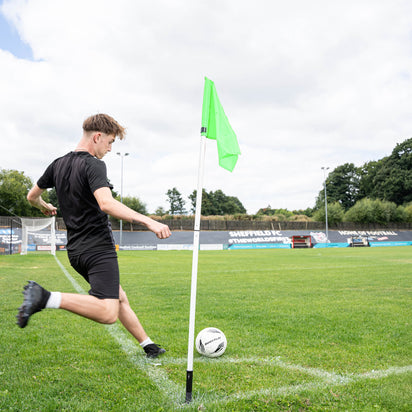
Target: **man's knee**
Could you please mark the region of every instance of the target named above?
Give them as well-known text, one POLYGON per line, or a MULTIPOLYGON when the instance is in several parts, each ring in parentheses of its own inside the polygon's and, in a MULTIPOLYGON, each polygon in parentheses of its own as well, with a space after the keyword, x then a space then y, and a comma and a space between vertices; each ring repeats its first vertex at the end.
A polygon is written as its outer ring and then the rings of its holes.
POLYGON ((100 323, 105 324, 113 324, 117 321, 118 317, 118 315, 116 314, 108 313, 107 315, 103 315, 100 323))
POLYGON ((101 318, 100 322, 104 324, 111 324, 115 323, 118 318, 119 306, 119 302, 118 300, 106 299, 108 300, 104 300, 105 304, 101 314, 101 318))

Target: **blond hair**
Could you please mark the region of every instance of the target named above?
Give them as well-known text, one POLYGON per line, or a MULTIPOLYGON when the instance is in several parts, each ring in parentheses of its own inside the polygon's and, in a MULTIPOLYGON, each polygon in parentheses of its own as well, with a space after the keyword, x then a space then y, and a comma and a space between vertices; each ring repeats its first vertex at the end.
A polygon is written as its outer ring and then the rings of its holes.
POLYGON ((112 117, 106 114, 98 114, 88 117, 83 123, 83 132, 101 132, 110 135, 118 136, 121 141, 124 138, 126 133, 126 129, 122 126, 112 117))

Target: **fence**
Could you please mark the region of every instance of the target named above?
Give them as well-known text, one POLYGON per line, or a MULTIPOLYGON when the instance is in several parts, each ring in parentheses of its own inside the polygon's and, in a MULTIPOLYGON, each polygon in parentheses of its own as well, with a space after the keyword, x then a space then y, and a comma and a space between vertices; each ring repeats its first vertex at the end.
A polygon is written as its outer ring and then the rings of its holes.
MULTIPOLYGON (((285 221, 267 220, 263 221, 255 220, 237 220, 209 219, 206 217, 202 217, 200 227, 201 231, 227 231, 250 230, 276 230, 280 231, 291 230, 302 230, 325 231, 325 223, 321 222, 305 221, 285 221)), ((342 222, 328 226, 328 230, 337 230, 341 231, 346 230, 362 230, 366 231, 385 230, 412 230, 412 223, 394 223, 380 224, 374 223, 364 224, 348 222, 342 222)), ((163 219, 159 221, 169 226, 172 231, 193 231, 194 225, 194 218, 190 217, 180 217, 178 218, 163 219)), ((132 224, 123 222, 123 231, 147 231, 146 227, 142 225, 132 224)), ((120 226, 118 221, 112 221, 112 229, 119 230, 120 226)))
MULTIPOLYGON (((200 230, 205 231, 227 231, 250 230, 276 230, 280 231, 291 230, 306 230, 321 231, 325 230, 325 223, 321 222, 303 221, 286 221, 282 222, 274 220, 267 220, 263 221, 255 220, 237 220, 209 219, 206 217, 201 220, 200 230)), ((380 230, 412 230, 412 223, 363 224, 347 222, 343 222, 328 226, 328 230, 363 230, 367 231, 380 230)), ((194 227, 194 217, 174 217, 174 218, 158 220, 161 222, 168 225, 172 231, 192 231, 194 227)), ((0 228, 21 228, 21 220, 13 217, 0 217, 0 228)), ((123 231, 147 231, 146 227, 142 225, 123 222, 123 231)), ((67 230, 62 218, 56 218, 56 230, 67 230)), ((120 225, 118 220, 111 221, 113 230, 120 230, 120 225)))

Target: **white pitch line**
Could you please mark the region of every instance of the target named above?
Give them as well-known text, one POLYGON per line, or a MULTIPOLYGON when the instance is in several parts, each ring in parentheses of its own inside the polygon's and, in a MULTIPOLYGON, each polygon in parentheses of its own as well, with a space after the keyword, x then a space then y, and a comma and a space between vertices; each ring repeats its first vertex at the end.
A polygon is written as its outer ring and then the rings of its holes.
MULTIPOLYGON (((393 375, 397 375, 412 372, 412 365, 406 365, 408 366, 400 367, 391 367, 385 370, 373 370, 365 373, 353 375, 354 379, 356 380, 369 379, 378 379, 387 377, 393 375)), ((350 379, 352 376, 349 376, 350 379)))
POLYGON ((275 388, 267 388, 253 391, 241 392, 231 396, 237 399, 249 399, 255 396, 283 396, 297 393, 308 390, 314 390, 325 389, 333 385, 344 385, 362 380, 371 379, 378 379, 390 376, 391 375, 397 375, 412 372, 412 364, 404 367, 392 367, 385 370, 373 371, 361 374, 349 374, 341 377, 344 379, 337 381, 330 381, 326 380, 319 382, 305 383, 307 384, 292 385, 275 388))
MULTIPOLYGON (((373 370, 365 373, 357 374, 338 374, 315 368, 309 368, 294 364, 282 361, 280 357, 258 358, 260 357, 238 358, 223 357, 219 358, 211 359, 203 357, 194 359, 194 363, 212 363, 218 362, 223 364, 232 363, 245 363, 276 366, 280 368, 302 372, 320 379, 320 381, 306 383, 295 385, 287 385, 279 387, 267 388, 259 389, 251 391, 238 392, 226 397, 218 399, 210 399, 210 402, 226 403, 234 399, 249 399, 258 396, 271 396, 271 397, 292 395, 298 393, 309 390, 317 390, 326 389, 332 386, 343 386, 356 381, 371 379, 377 379, 384 378, 391 375, 397 375, 412 372, 412 365, 401 367, 393 367, 383 370, 373 370)), ((163 363, 172 364, 181 364, 185 363, 185 358, 173 358, 164 359, 163 363)))
MULTIPOLYGON (((345 376, 331 372, 316 368, 304 367, 300 365, 290 363, 283 361, 280 357, 268 358, 248 357, 250 358, 242 358, 242 363, 272 364, 281 368, 285 369, 298 371, 321 379, 333 383, 340 383, 345 381, 345 376)), ((234 363, 239 363, 239 358, 228 358, 227 362, 234 363)), ((224 358, 221 359, 224 361, 224 358)))
MULTIPOLYGON (((321 369, 308 367, 283 361, 280 357, 268 357, 264 358, 260 357, 234 358, 223 356, 224 357, 210 359, 205 357, 195 358, 194 363, 229 363, 271 365, 284 369, 298 371, 312 376, 321 379, 322 385, 345 385, 351 382, 367 379, 378 379, 387 377, 393 375, 397 375, 412 372, 412 365, 408 365, 400 367, 392 367, 382 370, 373 370, 368 372, 356 374, 351 373, 345 374, 338 374, 321 369)), ((185 364, 186 358, 166 358, 161 362, 164 364, 185 364)), ((281 392, 287 388, 312 387, 320 384, 309 383, 308 384, 288 386, 281 388, 273 389, 281 392)), ((266 391, 272 392, 271 388, 260 391, 256 391, 256 393, 263 393, 266 391)))

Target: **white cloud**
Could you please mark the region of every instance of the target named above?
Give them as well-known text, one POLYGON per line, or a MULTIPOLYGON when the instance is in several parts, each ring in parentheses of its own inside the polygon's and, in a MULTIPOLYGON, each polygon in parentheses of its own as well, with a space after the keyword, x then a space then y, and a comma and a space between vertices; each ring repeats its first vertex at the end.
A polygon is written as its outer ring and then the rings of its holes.
POLYGON ((1 11, 16 27, 21 37, 33 49, 34 61, 17 60, 10 52, 0 50, 0 97, 2 149, 0 153, 0 167, 22 170, 36 180, 50 160, 72 149, 80 136, 82 119, 95 112, 108 112, 128 128, 128 139, 117 144, 106 160, 111 180, 120 192, 120 159, 114 152, 130 151, 124 163, 124 194, 139 196, 151 211, 165 204, 167 190, 176 186, 186 197, 196 187, 203 80, 205 75, 215 81, 220 99, 239 140, 242 154, 233 174, 218 168, 214 141, 207 144, 205 187, 209 190, 222 189, 226 194, 238 197, 251 214, 268 205, 292 209, 312 207, 324 180, 320 166, 334 167, 347 162, 360 164, 388 155, 396 144, 411 136, 412 71, 411 46, 412 3, 406 0, 386 2, 366 1, 304 1, 276 2, 261 0, 253 2, 228 0, 214 1, 165 0, 159 1, 58 0, 14 1, 3 2, 1 11))

